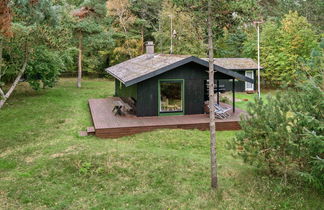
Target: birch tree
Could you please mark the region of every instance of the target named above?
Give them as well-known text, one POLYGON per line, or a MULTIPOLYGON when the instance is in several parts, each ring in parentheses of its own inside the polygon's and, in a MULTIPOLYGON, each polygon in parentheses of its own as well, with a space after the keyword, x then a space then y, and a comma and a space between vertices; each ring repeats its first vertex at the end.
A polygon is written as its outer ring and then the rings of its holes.
POLYGON ((51 34, 54 30, 58 22, 58 8, 53 6, 52 1, 48 0, 44 0, 40 3, 36 0, 10 0, 6 1, 2 1, 0 5, 0 58, 0 109, 12 94, 23 76, 34 89, 38 89, 42 83, 43 87, 52 87, 56 81, 62 66, 56 64, 61 63, 60 52, 66 49, 61 49, 62 45, 57 44, 60 42, 66 43, 66 40, 62 40, 63 35, 62 31, 57 32, 61 37, 57 38, 57 35, 51 34), (40 56, 45 55, 48 59, 45 61, 40 56))
POLYGON ((0 14, 1 18, 0 27, 0 40, 1 38, 0 54, 1 58, 0 59, 1 76, 5 75, 4 74, 3 63, 3 58, 4 40, 11 38, 19 38, 20 40, 19 48, 14 50, 18 50, 18 57, 17 61, 19 61, 22 63, 16 63, 14 71, 17 75, 7 91, 5 92, 2 86, 0 86, 0 109, 1 109, 9 97, 10 97, 24 73, 25 73, 30 55, 30 45, 32 40, 31 36, 35 28, 43 21, 47 20, 51 21, 55 14, 54 10, 51 10, 51 3, 48 1, 44 1, 43 4, 38 4, 39 1, 33 0, 14 1, 6 0, 1 2, 0 7, 0 14), (19 23, 13 23, 12 10, 13 7, 19 15, 19 23), (16 33, 12 33, 16 31, 16 33))

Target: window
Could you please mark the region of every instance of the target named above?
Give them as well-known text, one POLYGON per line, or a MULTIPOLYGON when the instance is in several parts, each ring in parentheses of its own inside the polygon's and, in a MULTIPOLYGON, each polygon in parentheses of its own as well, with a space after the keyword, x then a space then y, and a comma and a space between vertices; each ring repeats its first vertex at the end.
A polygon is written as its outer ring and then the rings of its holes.
MULTIPOLYGON (((254 89, 254 84, 249 82, 245 82, 245 90, 248 91, 253 91, 254 89)), ((249 78, 254 79, 254 76, 253 71, 245 71, 245 76, 249 78)))
POLYGON ((183 80, 160 80, 159 83, 159 112, 162 113, 183 113, 184 109, 183 104, 184 104, 183 99, 183 80))

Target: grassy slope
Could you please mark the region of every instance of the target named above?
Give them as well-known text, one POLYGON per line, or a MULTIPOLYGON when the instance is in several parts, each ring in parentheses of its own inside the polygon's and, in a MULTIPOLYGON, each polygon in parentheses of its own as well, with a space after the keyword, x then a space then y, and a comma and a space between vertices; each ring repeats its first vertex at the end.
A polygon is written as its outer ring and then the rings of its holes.
POLYGON ((220 188, 217 193, 212 191, 209 186, 209 137, 208 132, 193 130, 188 131, 178 130, 162 130, 119 139, 110 139, 104 140, 93 137, 79 137, 78 132, 91 124, 86 99, 105 97, 113 94, 113 82, 98 80, 84 81, 82 89, 76 89, 74 80, 63 79, 56 88, 36 93, 20 85, 18 91, 0 113, 0 209, 66 208, 75 209, 96 208, 137 209, 198 208, 210 209, 217 207, 223 209, 263 208, 270 209, 320 209, 324 197, 300 186, 291 186, 283 187, 278 179, 270 179, 251 167, 232 157, 224 145, 235 135, 235 132, 217 132, 220 188))

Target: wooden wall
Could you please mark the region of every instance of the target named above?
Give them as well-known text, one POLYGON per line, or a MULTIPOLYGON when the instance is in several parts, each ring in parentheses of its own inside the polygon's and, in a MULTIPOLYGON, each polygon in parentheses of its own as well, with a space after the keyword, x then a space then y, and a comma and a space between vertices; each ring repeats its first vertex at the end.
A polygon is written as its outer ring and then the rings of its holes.
MULTIPOLYGON (((239 80, 235 82, 235 91, 238 92, 245 92, 245 83, 246 82, 242 81, 239 80)), ((225 87, 225 91, 232 91, 232 81, 231 79, 229 80, 220 80, 220 85, 224 85, 225 87)), ((257 78, 256 71, 254 71, 254 90, 256 90, 257 82, 256 84, 257 78)), ((241 74, 244 75, 245 75, 245 71, 236 71, 236 72, 241 74)))
MULTIPOLYGON (((184 79, 185 83, 185 114, 200 114, 204 113, 203 104, 204 106, 204 80, 208 79, 207 68, 198 64, 192 62, 189 63, 144 81, 137 84, 137 116, 158 116, 158 79, 184 79)), ((215 77, 221 79, 230 78, 227 76, 216 72, 215 77)))

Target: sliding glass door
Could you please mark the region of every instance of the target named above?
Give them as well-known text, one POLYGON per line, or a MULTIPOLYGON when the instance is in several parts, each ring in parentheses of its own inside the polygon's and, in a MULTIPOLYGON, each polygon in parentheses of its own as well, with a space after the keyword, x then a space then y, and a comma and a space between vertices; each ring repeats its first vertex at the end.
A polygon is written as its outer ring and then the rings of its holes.
POLYGON ((174 79, 176 80, 159 80, 159 115, 180 115, 184 114, 184 80, 180 80, 174 79))

